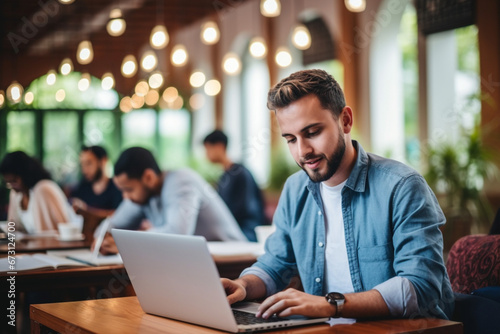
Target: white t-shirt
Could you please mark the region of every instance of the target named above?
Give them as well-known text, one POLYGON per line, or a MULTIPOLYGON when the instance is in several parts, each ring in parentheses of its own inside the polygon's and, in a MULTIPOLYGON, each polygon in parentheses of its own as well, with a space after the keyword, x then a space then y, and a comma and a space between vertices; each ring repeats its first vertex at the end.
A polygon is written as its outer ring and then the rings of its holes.
POLYGON ((326 290, 329 292, 349 293, 354 292, 349 266, 345 239, 344 222, 342 212, 342 199, 341 192, 347 180, 336 186, 330 187, 322 183, 320 189, 325 215, 326 244, 325 253, 325 268, 326 290))

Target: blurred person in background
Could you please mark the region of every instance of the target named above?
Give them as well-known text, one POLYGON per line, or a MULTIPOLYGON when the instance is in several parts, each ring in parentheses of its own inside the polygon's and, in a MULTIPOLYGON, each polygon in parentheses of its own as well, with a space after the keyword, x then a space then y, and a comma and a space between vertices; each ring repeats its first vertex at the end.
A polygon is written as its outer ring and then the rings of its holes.
POLYGON ((221 130, 216 130, 205 137, 204 142, 207 158, 213 163, 219 164, 224 168, 224 172, 217 184, 217 191, 228 207, 249 241, 256 241, 256 235, 254 230, 256 226, 267 224, 265 216, 263 196, 261 190, 255 181, 250 171, 242 165, 234 162, 228 157, 227 152, 228 138, 221 130))
POLYGON ((70 192, 70 200, 76 213, 80 213, 83 210, 102 218, 110 216, 122 201, 122 195, 120 191, 116 186, 111 178, 107 175, 106 168, 108 161, 108 155, 105 149, 100 146, 83 146, 79 157, 82 175, 82 179, 78 185, 70 192))
POLYGON ((60 187, 52 180, 49 172, 44 168, 40 162, 21 151, 15 151, 5 155, 0 164, 0 171, 7 186, 11 189, 9 199, 8 216, 8 220, 16 223, 19 231, 30 233, 39 233, 45 231, 57 231, 57 223, 70 222, 72 215, 71 209, 67 202, 67 199, 60 187))

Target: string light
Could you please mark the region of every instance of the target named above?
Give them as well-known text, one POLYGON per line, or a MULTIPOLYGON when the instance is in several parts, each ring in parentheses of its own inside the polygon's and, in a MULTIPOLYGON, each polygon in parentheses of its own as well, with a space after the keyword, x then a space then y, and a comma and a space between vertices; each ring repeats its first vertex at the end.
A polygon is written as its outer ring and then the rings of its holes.
POLYGON ((348 10, 352 12, 363 12, 366 8, 366 1, 364 0, 345 0, 345 5, 348 10))
POLYGON ((215 79, 213 79, 206 82, 204 88, 205 93, 209 96, 214 96, 218 94, 221 90, 221 85, 219 81, 215 79))
POLYGON ((173 65, 178 67, 183 66, 187 63, 188 59, 188 55, 184 45, 178 44, 180 45, 177 45, 173 48, 172 53, 171 60, 173 65))
POLYGON ((250 53, 254 58, 261 59, 265 57, 267 53, 267 49, 266 44, 263 38, 259 37, 254 37, 250 42, 249 47, 249 51, 250 53))
POLYGON ((34 96, 33 92, 26 92, 24 96, 24 101, 26 105, 30 105, 32 104, 34 100, 34 96))
POLYGON ((16 103, 20 102, 24 91, 23 86, 21 85, 16 81, 15 81, 11 83, 7 89, 7 98, 10 102, 15 103, 16 103))
POLYGON ((125 56, 122 63, 121 72, 124 77, 128 78, 132 77, 136 74, 137 70, 137 62, 135 56, 130 54, 130 55, 125 56))
POLYGON ((205 83, 206 78, 204 73, 200 71, 196 71, 192 73, 190 77, 190 82, 191 86, 195 88, 200 87, 205 83))
POLYGON ((157 65, 158 62, 156 54, 153 51, 149 50, 144 53, 141 62, 141 66, 143 70, 147 72, 151 72, 157 65))
POLYGON ((102 89, 107 90, 109 90, 113 88, 115 84, 115 82, 113 74, 110 72, 106 72, 102 77, 101 81, 101 85, 102 89))
POLYGON ((280 15, 281 9, 281 4, 279 0, 261 0, 260 5, 260 11, 263 16, 270 17, 276 17, 280 15))
POLYGON ((237 54, 231 52, 227 54, 226 55, 223 60, 223 68, 225 72, 229 75, 235 75, 241 72, 241 62, 237 54))
POLYGON ((168 45, 169 41, 169 35, 165 26, 163 25, 157 25, 152 29, 150 37, 150 44, 152 48, 157 49, 162 49, 168 45))
POLYGON ((77 50, 77 60, 79 64, 85 65, 91 63, 93 59, 94 54, 93 51, 92 43, 87 40, 83 40, 85 41, 80 42, 77 50))
POLYGON ((60 73, 63 75, 67 75, 73 71, 73 64, 70 58, 64 58, 60 66, 60 73))
POLYGON ((219 29, 217 25, 214 21, 208 21, 202 25, 201 34, 201 39, 204 44, 211 45, 215 44, 219 41, 220 37, 220 33, 219 29))
POLYGON ((109 18, 110 18, 106 26, 106 27, 108 34, 114 37, 120 36, 125 32, 126 28, 126 22, 123 18, 122 15, 122 11, 119 9, 113 9, 110 13, 109 18))
POLYGON ((157 89, 161 87, 163 84, 164 80, 163 75, 159 72, 155 72, 149 77, 148 82, 149 86, 153 89, 157 89))
POLYGON ((292 36, 292 42, 295 47, 300 50, 305 50, 311 47, 311 36, 309 31, 305 25, 301 24, 298 24, 294 29, 292 36))
POLYGON ((54 70, 50 70, 47 74, 46 79, 46 83, 50 86, 54 85, 56 81, 56 72, 54 70))
POLYGON ((275 58, 277 64, 281 67, 286 67, 290 65, 292 61, 292 58, 290 53, 287 48, 282 47, 280 48, 278 48, 275 58))

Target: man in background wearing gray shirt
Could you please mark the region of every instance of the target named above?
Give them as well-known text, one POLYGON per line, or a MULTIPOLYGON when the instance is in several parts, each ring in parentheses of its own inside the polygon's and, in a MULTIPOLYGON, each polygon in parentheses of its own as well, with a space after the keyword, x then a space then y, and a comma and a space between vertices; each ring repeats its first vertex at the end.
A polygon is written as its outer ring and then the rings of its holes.
MULTIPOLYGON (((203 236, 209 241, 242 241, 246 239, 230 211, 220 197, 204 179, 192 170, 184 169, 162 173, 151 152, 141 147, 131 147, 122 152, 114 167, 114 182, 122 192, 124 200, 110 218, 111 222, 110 227, 134 230, 140 229, 143 220, 147 219, 152 224, 147 230, 162 233, 171 233, 203 236)), ((108 234, 101 247, 101 253, 116 253, 116 246, 112 237, 108 234)))

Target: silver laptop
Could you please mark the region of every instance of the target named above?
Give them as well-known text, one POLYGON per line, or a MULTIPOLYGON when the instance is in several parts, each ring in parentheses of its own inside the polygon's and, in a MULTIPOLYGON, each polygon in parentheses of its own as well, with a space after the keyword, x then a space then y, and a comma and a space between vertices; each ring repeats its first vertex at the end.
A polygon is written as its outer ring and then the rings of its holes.
POLYGON ((301 317, 279 318, 274 316, 268 320, 254 317, 259 304, 245 302, 236 304, 231 307, 228 302, 215 264, 209 252, 205 238, 198 236, 177 235, 113 229, 112 233, 141 306, 144 311, 148 313, 186 322, 231 332, 245 332, 325 322, 329 318, 309 318, 301 317), (238 323, 241 316, 251 320, 246 323, 238 323), (249 323, 257 320, 260 323, 249 323))

